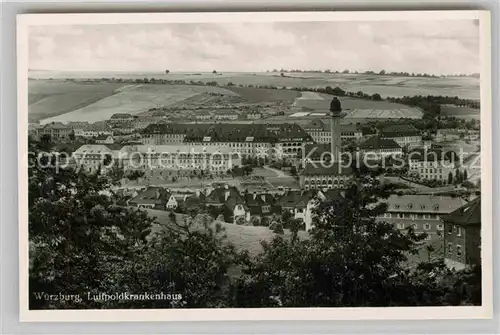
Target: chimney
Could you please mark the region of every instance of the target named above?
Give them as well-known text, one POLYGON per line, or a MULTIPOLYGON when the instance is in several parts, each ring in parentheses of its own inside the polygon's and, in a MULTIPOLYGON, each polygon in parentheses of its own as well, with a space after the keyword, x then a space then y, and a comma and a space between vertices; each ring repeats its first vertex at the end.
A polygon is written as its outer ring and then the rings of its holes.
POLYGON ((225 197, 225 201, 227 201, 230 195, 230 192, 227 190, 226 189, 224 196, 225 197))
POLYGON ((253 193, 253 200, 255 200, 257 195, 255 191, 253 193))
POLYGON ((262 201, 265 202, 266 202, 266 196, 267 195, 263 194, 261 196, 262 201))

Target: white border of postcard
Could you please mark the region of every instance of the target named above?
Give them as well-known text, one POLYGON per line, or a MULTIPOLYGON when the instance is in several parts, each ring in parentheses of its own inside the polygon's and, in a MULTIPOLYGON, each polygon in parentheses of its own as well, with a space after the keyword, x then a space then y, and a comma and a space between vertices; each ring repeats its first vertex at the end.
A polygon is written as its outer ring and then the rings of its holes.
POLYGON ((491 318, 493 310, 492 207, 492 143, 491 76, 491 27, 489 11, 451 11, 310 12, 182 13, 44 14, 26 14, 17 16, 18 96, 19 198, 20 322, 47 322, 60 321, 65 322, 88 321, 215 321, 250 320, 375 320, 404 319, 408 320, 433 319, 491 318), (482 306, 448 307, 401 307, 369 308, 272 308, 250 309, 176 309, 84 310, 28 310, 28 211, 27 144, 28 108, 27 104, 28 90, 28 37, 29 25, 80 25, 165 23, 180 22, 246 22, 321 21, 351 21, 454 20, 456 19, 479 19, 480 37, 481 83, 480 87, 481 105, 481 149, 482 237, 482 306))

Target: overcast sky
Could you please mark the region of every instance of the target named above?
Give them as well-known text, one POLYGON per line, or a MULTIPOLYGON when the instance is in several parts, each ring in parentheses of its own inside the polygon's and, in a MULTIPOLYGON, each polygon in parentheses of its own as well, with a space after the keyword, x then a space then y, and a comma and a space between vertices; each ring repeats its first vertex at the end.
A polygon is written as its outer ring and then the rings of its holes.
POLYGON ((473 20, 449 20, 445 21, 367 22, 307 22, 195 24, 189 23, 166 24, 61 26, 36 26, 30 28, 29 45, 29 68, 38 70, 73 71, 163 71, 168 68, 172 71, 262 71, 282 68, 313 69, 393 71, 422 72, 440 74, 479 72, 479 35, 478 22, 473 20))

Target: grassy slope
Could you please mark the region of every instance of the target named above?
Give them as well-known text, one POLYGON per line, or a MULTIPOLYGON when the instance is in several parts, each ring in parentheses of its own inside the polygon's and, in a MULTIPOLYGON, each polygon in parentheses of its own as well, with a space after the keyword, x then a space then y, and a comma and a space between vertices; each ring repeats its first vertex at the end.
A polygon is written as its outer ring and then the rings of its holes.
MULTIPOLYGON (((232 243, 238 251, 248 250, 251 255, 257 255, 263 251, 261 241, 270 241, 275 234, 266 227, 242 226, 226 223, 220 223, 225 228, 228 242, 232 243)), ((169 212, 154 210, 148 210, 148 213, 152 216, 156 217, 159 224, 153 228, 153 232, 157 232, 162 230, 164 225, 171 225, 169 216, 169 212)), ((300 236, 303 238, 307 238, 308 234, 305 232, 300 232, 300 236)), ((290 235, 289 231, 285 229, 285 235, 290 235)), ((182 218, 178 215, 178 219, 182 218)))
POLYGON ((87 106, 116 93, 118 89, 125 85, 116 83, 79 83, 60 81, 30 80, 28 83, 28 89, 29 117, 30 121, 37 121, 41 119, 66 113, 87 106))
POLYGON ((53 117, 46 121, 88 121, 93 122, 108 119, 115 113, 125 113, 138 114, 151 108, 155 108, 161 106, 168 106, 177 103, 200 93, 226 91, 222 88, 205 86, 183 85, 140 84, 123 87, 120 91, 113 95, 98 100, 91 104, 87 104, 83 107, 74 109, 70 112, 53 117))
MULTIPOLYGON (((226 223, 220 223, 224 228, 227 235, 227 240, 235 246, 238 251, 242 251, 247 250, 253 256, 257 255, 263 251, 261 241, 271 241, 275 234, 266 227, 242 226, 226 223)), ((158 232, 165 228, 161 226, 171 225, 168 212, 156 210, 147 210, 150 215, 156 217, 159 224, 153 228, 153 232, 158 232)), ((423 245, 417 255, 408 255, 407 267, 411 268, 415 267, 419 262, 428 260, 428 253, 423 245)), ((432 255, 432 258, 439 257, 442 253, 442 242, 438 240, 431 242, 436 248, 432 255)), ((309 233, 302 231, 299 233, 299 237, 303 239, 309 238, 309 233)), ((285 236, 290 236, 290 232, 285 229, 285 236)), ((177 214, 179 219, 181 219, 182 215, 177 214)))

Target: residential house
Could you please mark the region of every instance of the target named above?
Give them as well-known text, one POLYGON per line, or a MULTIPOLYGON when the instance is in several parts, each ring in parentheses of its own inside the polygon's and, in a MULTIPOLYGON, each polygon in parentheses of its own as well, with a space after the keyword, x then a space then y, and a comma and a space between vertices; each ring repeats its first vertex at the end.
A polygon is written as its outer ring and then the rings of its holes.
POLYGON ((282 210, 283 211, 288 211, 292 214, 294 219, 306 221, 306 217, 310 217, 312 213, 308 213, 308 209, 310 211, 311 207, 309 205, 310 201, 317 195, 317 191, 313 190, 288 190, 278 199, 278 203, 282 210))
POLYGON ((171 194, 166 204, 166 209, 173 210, 177 209, 179 205, 179 203, 177 199, 179 197, 177 197, 173 194, 171 194))
POLYGON ((208 207, 214 206, 215 207, 223 208, 228 211, 229 217, 226 218, 229 222, 241 224, 246 223, 250 221, 250 210, 246 205, 244 199, 235 187, 230 187, 226 185, 225 187, 219 187, 214 189, 207 197, 205 202, 208 207))
POLYGON ((442 238, 443 233, 445 229, 444 224, 440 221, 440 216, 451 213, 463 205, 463 201, 460 197, 443 196, 421 195, 391 195, 386 200, 380 201, 387 204, 388 207, 386 213, 380 215, 377 219, 381 221, 385 221, 394 224, 397 229, 404 230, 412 226, 417 233, 427 233, 427 240, 434 240, 442 238))
POLYGON ((305 226, 305 230, 308 231, 314 227, 313 221, 314 219, 314 213, 316 209, 321 203, 325 202, 329 202, 342 201, 345 195, 344 192, 338 189, 324 189, 322 190, 318 190, 315 197, 310 200, 307 205, 304 217, 305 226))
POLYGON ((95 138, 96 143, 101 144, 112 144, 114 143, 114 139, 113 136, 109 135, 100 135, 95 138))
POLYGON ((281 209, 275 196, 269 193, 259 193, 254 192, 252 193, 245 193, 243 196, 245 203, 249 210, 251 218, 255 217, 260 218, 268 216, 277 215, 281 215, 281 209))
POLYGON ((171 193, 167 190, 163 188, 157 187, 148 187, 148 188, 140 192, 133 198, 128 202, 129 205, 140 208, 156 209, 161 210, 166 210, 166 206, 168 202, 171 197, 171 193))
POLYGON ((444 255, 445 263, 448 267, 456 270, 460 270, 481 264, 481 198, 478 197, 452 212, 447 215, 440 216, 444 226, 444 247, 445 253, 444 255))

